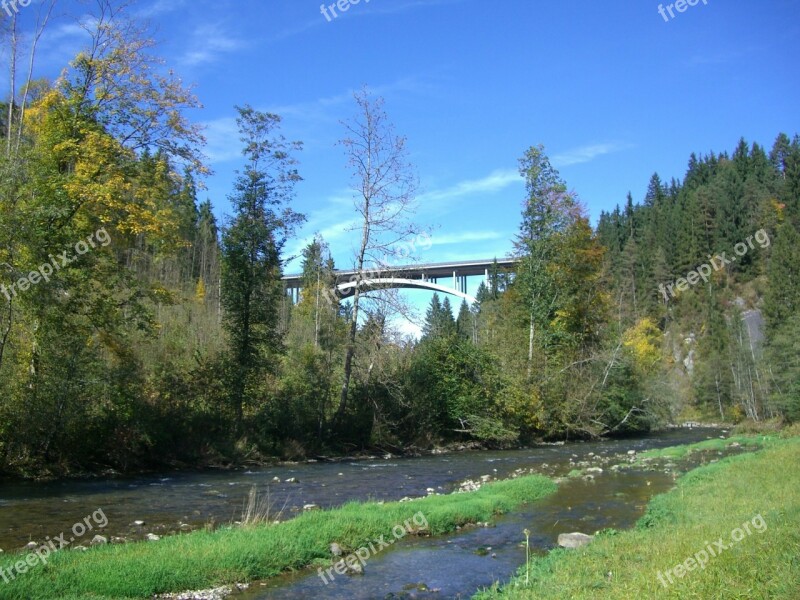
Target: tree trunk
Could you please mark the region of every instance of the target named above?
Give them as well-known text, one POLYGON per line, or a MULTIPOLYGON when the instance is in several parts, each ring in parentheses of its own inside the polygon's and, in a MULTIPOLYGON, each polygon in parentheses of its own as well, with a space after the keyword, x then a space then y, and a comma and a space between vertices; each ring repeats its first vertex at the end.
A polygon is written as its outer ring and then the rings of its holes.
POLYGON ((356 278, 356 283, 353 300, 353 309, 347 343, 344 367, 344 374, 340 397, 339 407, 334 418, 334 423, 341 422, 346 410, 347 400, 352 372, 352 365, 355 349, 359 310, 360 288, 362 280, 364 263, 370 234, 370 198, 365 196, 364 224, 362 231, 362 239, 357 261, 356 278))

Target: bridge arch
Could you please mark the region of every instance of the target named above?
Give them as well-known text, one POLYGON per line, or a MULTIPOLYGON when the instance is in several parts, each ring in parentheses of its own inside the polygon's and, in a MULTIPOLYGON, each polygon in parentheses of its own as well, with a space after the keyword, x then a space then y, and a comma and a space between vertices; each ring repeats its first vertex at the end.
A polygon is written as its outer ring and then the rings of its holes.
MULTIPOLYGON (((381 278, 372 278, 363 280, 360 284, 362 288, 368 288, 377 289, 386 288, 409 289, 423 289, 450 295, 455 296, 467 301, 471 305, 477 303, 476 298, 460 290, 438 284, 428 280, 420 280, 389 277, 383 277, 381 278)), ((349 297, 354 291, 359 282, 351 281, 336 285, 336 289, 339 295, 343 298, 349 297)))
MULTIPOLYGON (((518 260, 513 257, 497 259, 469 260, 397 266, 385 266, 375 269, 365 269, 360 273, 354 270, 335 270, 335 287, 325 292, 329 302, 338 303, 344 297, 351 295, 358 284, 365 290, 387 288, 414 289, 422 289, 450 295, 463 299, 472 304, 476 302, 476 298, 467 293, 467 278, 478 276, 489 282, 491 268, 499 268, 506 272, 513 272, 518 260), (449 281, 452 277, 452 286, 439 285, 438 280, 449 281), (360 279, 361 284, 355 283, 360 279)), ((293 302, 299 301, 303 280, 301 273, 282 276, 285 287, 293 302)))

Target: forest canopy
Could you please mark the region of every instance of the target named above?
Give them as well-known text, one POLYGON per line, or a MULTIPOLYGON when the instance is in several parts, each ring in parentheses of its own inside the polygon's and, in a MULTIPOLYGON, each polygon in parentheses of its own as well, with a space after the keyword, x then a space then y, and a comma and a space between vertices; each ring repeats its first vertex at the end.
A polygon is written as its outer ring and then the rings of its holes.
MULTIPOLYGON (((16 80, 0 114, 0 473, 42 475, 111 469, 125 471, 171 465, 239 464, 277 457, 291 459, 365 450, 418 451, 453 442, 502 447, 539 440, 635 434, 682 420, 800 419, 800 137, 780 133, 769 147, 741 139, 732 151, 690 156, 683 179, 664 181, 654 173, 638 202, 631 193, 592 227, 585 205, 558 173, 539 144, 522 151, 518 169, 525 186, 514 249, 517 266, 513 271, 493 267, 473 306, 433 294, 419 340, 400 336, 391 326, 401 308, 393 298, 373 294, 340 303, 330 302, 336 266, 324 239, 317 238, 303 250, 303 291, 294 304, 282 284, 286 244, 304 217, 293 209, 302 143, 283 138, 281 116, 237 106, 244 157, 228 198, 234 214, 220 224, 213 214, 213 199, 201 199, 203 133, 187 117, 200 103, 175 77, 162 75, 145 32, 116 12, 98 13, 88 46, 57 81, 16 80), (721 253, 737 259, 718 266, 721 253)), ((360 164, 356 140, 391 140, 374 157, 387 167, 360 170, 354 187, 364 221, 360 273, 375 266, 369 258, 388 243, 374 228, 402 239, 419 231, 413 225, 414 174, 402 136, 395 134, 381 100, 364 91, 355 96, 351 126, 341 132, 352 164, 360 164), (409 214, 390 222, 386 212, 401 206, 409 214)))

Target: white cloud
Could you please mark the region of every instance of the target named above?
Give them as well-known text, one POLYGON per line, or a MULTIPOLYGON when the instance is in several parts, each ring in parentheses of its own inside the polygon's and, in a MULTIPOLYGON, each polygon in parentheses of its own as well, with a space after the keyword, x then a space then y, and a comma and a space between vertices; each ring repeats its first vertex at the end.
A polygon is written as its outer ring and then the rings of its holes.
POLYGON ((551 161, 554 167, 560 168, 590 162, 600 156, 616 152, 630 148, 630 144, 614 142, 609 143, 591 144, 572 149, 562 153, 553 156, 551 161))
POLYGON ((419 196, 417 200, 425 202, 449 200, 479 193, 494 193, 504 189, 516 183, 522 183, 523 181, 518 171, 507 169, 500 169, 483 178, 472 180, 466 180, 448 188, 425 193, 419 196))
MULTIPOLYGON (((342 132, 339 122, 341 118, 346 118, 352 110, 347 107, 353 104, 353 88, 340 93, 294 104, 274 105, 257 109, 279 115, 284 121, 284 125, 290 123, 294 132, 293 139, 302 139, 306 148, 316 139, 327 135, 330 139, 325 139, 325 149, 332 149, 336 139, 342 132)), ((240 159, 242 146, 235 116, 226 116, 203 123, 208 142, 206 152, 212 164, 240 159)), ((428 89, 424 83, 413 77, 406 77, 387 84, 368 88, 374 96, 385 96, 392 93, 402 92, 422 94, 428 89)), ((352 206, 352 201, 348 199, 348 204, 352 206)))
POLYGON ((395 0, 392 2, 388 2, 382 5, 372 5, 370 11, 363 11, 361 12, 355 11, 350 15, 366 15, 395 14, 409 11, 418 8, 429 8, 439 6, 461 4, 469 0, 409 0, 405 2, 395 0))
POLYGON ((223 117, 218 119, 202 123, 207 142, 205 152, 211 163, 219 163, 241 158, 241 153, 242 145, 235 117, 223 117))
POLYGON ((137 11, 137 16, 144 18, 150 18, 174 11, 179 9, 186 5, 188 0, 155 0, 148 6, 144 6, 137 11))
POLYGON ((196 27, 191 36, 190 47, 178 61, 185 65, 194 66, 211 63, 217 60, 221 54, 230 53, 245 47, 245 43, 223 30, 219 24, 206 24, 196 27))

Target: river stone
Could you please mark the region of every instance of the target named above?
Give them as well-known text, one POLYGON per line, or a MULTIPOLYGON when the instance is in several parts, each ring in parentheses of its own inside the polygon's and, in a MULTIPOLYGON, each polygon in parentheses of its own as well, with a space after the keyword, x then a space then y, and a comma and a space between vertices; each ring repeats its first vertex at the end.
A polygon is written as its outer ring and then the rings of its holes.
POLYGON ((133 525, 139 527, 143 526, 146 523, 142 520, 137 520, 133 522, 133 525))
POLYGON ((339 544, 334 542, 330 546, 330 552, 335 556, 342 556, 343 552, 342 548, 339 544))
POLYGON ((308 511, 319 510, 320 508, 318 505, 314 504, 306 504, 302 507, 304 511, 308 511))
POLYGON ((157 541, 161 539, 160 536, 157 535, 153 533, 148 533, 145 538, 149 541, 157 541))
POLYGON ((106 537, 99 535, 95 535, 92 539, 90 543, 92 546, 99 545, 104 545, 108 543, 108 539, 106 537))
POLYGON ((558 545, 565 548, 579 548, 591 542, 594 536, 589 535, 577 532, 561 534, 558 537, 558 545))
POLYGON ((222 587, 203 590, 192 591, 179 593, 165 594, 157 596, 157 598, 168 600, 223 600, 232 594, 233 590, 231 586, 222 586, 222 587))
POLYGON ((297 478, 293 477, 292 477, 285 480, 285 483, 298 483, 298 482, 297 478))
POLYGON ((347 572, 350 574, 363 575, 364 571, 362 566, 358 561, 353 564, 346 564, 347 568, 347 572))

